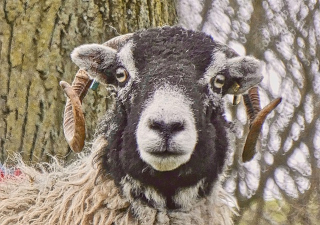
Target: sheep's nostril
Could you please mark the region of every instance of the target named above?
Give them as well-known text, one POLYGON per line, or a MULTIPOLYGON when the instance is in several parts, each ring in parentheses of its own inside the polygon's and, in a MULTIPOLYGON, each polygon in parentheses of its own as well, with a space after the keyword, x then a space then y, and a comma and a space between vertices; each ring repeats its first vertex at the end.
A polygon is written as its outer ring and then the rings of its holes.
POLYGON ((175 133, 178 132, 183 131, 185 127, 184 128, 184 123, 182 122, 174 122, 170 124, 169 123, 171 133, 175 133))
POLYGON ((165 125, 163 122, 151 121, 149 121, 149 128, 156 131, 161 132, 162 132, 163 128, 165 125))
POLYGON ((174 134, 175 133, 182 131, 185 129, 184 123, 182 122, 170 122, 168 123, 161 121, 150 120, 149 123, 149 128, 162 134, 167 137, 168 137, 174 134))

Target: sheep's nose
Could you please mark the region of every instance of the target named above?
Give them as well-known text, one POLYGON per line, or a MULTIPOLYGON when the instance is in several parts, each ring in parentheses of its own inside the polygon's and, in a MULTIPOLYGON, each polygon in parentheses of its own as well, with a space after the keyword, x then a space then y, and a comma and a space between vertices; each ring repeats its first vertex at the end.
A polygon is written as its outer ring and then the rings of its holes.
POLYGON ((165 137, 167 139, 168 139, 173 135, 184 130, 185 128, 185 127, 184 123, 180 121, 178 122, 172 121, 174 122, 167 122, 154 120, 150 120, 149 123, 149 128, 159 133, 165 137))

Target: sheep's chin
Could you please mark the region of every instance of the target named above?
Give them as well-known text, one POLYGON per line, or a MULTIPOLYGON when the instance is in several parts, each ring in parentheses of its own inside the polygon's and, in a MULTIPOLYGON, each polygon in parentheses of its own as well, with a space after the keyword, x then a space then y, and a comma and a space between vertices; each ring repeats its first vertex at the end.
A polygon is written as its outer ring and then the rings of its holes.
POLYGON ((188 162, 191 156, 191 154, 187 154, 176 156, 160 157, 152 155, 147 152, 141 151, 140 154, 141 159, 151 166, 154 169, 158 171, 164 172, 167 171, 171 171, 175 169, 188 162))

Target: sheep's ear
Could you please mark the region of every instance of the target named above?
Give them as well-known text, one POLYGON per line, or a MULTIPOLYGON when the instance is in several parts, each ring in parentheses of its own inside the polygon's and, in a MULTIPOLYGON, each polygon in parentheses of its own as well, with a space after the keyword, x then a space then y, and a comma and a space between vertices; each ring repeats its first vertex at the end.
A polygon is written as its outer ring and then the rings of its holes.
POLYGON ((250 88, 260 83, 263 78, 261 74, 261 62, 253 57, 248 56, 242 57, 244 56, 237 56, 239 57, 235 57, 227 59, 227 65, 228 71, 230 78, 232 81, 232 85, 226 91, 227 94, 235 94, 235 95, 244 93, 245 92, 250 88))
POLYGON ((107 46, 96 44, 85 44, 75 48, 71 54, 72 61, 81 69, 83 69, 88 72, 90 76, 102 82, 105 82, 107 73, 109 68, 114 64, 116 57, 116 50, 107 46))

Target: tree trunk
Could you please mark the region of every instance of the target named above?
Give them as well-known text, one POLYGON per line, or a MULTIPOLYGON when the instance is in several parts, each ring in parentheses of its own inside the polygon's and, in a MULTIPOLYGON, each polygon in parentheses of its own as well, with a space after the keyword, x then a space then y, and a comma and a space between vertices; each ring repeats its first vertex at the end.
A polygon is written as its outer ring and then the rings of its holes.
MULTIPOLYGON (((117 0, 45 0, 41 1, 33 0, 5 0, 0 5, 0 103, 0 162, 6 161, 8 157, 14 153, 20 152, 24 161, 48 161, 51 155, 68 159, 74 157, 65 141, 62 128, 63 110, 66 99, 59 85, 60 80, 72 81, 77 69, 71 61, 69 56, 74 47, 84 43, 102 43, 115 36, 144 28, 174 24, 176 20, 175 2, 170 0, 127 0, 123 1, 117 0)), ((84 103, 84 109, 87 125, 87 140, 91 140, 98 118, 105 112, 107 104, 107 92, 101 88, 97 93, 90 92, 84 103)))

